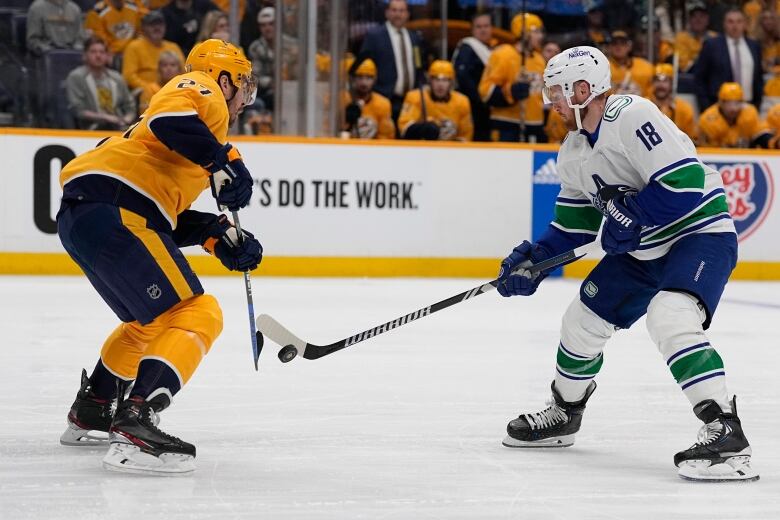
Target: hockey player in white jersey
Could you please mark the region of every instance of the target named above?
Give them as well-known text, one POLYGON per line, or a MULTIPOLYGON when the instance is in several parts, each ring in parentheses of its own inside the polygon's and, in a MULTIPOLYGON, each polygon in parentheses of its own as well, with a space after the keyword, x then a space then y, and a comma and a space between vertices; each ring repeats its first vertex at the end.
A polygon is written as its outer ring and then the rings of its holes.
POLYGON ((737 258, 737 240, 719 173, 699 161, 693 142, 650 101, 634 95, 610 95, 610 64, 601 51, 592 47, 574 47, 550 59, 544 73, 544 98, 563 117, 569 132, 559 151, 557 166, 562 186, 556 203, 554 220, 536 243, 522 242, 501 264, 498 289, 503 296, 532 295, 546 274, 534 275, 522 268, 595 240, 601 227, 601 246, 607 254, 582 283, 580 292, 564 313, 551 400, 543 411, 522 414, 507 425, 506 447, 562 447, 572 445, 587 402, 597 387, 594 379, 602 366, 604 346, 617 329, 627 329, 645 313, 648 332, 696 415, 703 423, 696 444, 674 456, 679 475, 685 479, 711 481, 759 479, 750 465, 751 449, 738 419, 735 398, 728 399, 723 361, 705 334, 737 258))

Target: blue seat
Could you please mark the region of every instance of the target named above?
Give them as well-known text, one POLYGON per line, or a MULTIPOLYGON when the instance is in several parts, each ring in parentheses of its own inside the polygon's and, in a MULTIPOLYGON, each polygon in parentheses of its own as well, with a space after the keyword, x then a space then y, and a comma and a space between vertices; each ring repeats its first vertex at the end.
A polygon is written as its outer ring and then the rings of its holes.
POLYGON ((72 126, 72 119, 67 109, 67 97, 65 91, 65 81, 69 73, 83 63, 83 55, 81 51, 60 49, 47 52, 40 58, 38 89, 38 93, 44 119, 44 124, 58 128, 72 126))

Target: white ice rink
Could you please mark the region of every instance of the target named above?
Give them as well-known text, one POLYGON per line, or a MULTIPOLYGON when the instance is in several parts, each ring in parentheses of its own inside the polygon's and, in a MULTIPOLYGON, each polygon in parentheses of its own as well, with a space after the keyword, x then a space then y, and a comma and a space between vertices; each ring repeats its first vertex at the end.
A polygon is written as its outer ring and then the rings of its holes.
MULTIPOLYGON (((58 441, 83 368, 92 369, 104 338, 117 321, 83 277, 0 277, 2 345, 0 349, 0 509, 1 519, 272 519, 774 519, 780 518, 780 347, 777 330, 780 319, 780 283, 733 283, 729 285, 709 335, 725 361, 730 391, 737 394, 739 410, 762 480, 749 484, 693 484, 678 479, 672 455, 693 443, 700 424, 647 335, 643 320, 613 338, 575 446, 562 450, 512 450, 501 446, 506 423, 520 412, 540 409, 549 395, 561 315, 579 286, 573 281, 547 280, 534 297, 506 300, 489 293, 318 361, 296 360, 284 366, 276 357, 278 347, 267 341, 258 374, 252 368, 243 283, 239 277, 204 279, 206 290, 219 298, 225 315, 225 329, 194 377, 162 416, 161 428, 198 446, 197 471, 192 477, 158 478, 107 473, 101 466, 102 451, 60 447, 58 441)), ((334 341, 477 285, 480 280, 374 280, 272 279, 254 278, 256 312, 270 313, 305 339, 317 343, 334 341)))

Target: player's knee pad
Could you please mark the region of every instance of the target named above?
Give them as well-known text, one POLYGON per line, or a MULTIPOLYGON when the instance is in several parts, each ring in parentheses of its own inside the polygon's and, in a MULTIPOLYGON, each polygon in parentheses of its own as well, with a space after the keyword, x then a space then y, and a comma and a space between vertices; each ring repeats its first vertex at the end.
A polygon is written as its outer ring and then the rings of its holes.
POLYGON ((182 302, 167 313, 166 321, 169 328, 175 328, 194 333, 201 339, 207 352, 221 332, 223 327, 223 318, 221 309, 217 301, 213 296, 205 294, 195 296, 182 302))
POLYGON ((563 317, 561 331, 561 342, 566 349, 577 354, 590 358, 595 357, 602 353, 604 346, 615 330, 615 326, 598 316, 591 310, 577 297, 569 306, 563 317))
POLYGON ((651 300, 647 310, 646 325, 651 338, 655 342, 662 354, 667 354, 669 350, 674 350, 678 344, 695 344, 695 339, 689 336, 704 336, 702 324, 706 317, 705 311, 699 307, 699 301, 693 296, 684 292, 661 291, 651 300))

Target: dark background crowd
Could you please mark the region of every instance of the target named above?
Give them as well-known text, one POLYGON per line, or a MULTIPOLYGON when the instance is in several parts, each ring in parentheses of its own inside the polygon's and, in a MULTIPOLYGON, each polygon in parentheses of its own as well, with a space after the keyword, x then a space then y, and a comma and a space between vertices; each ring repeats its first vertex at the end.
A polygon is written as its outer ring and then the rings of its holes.
MULTIPOLYGON (((610 59, 614 93, 637 94, 651 99, 700 146, 777 147, 780 128, 780 49, 779 2, 752 0, 745 2, 658 0, 650 17, 645 3, 613 0, 571 1, 499 0, 345 0, 346 46, 337 66, 342 76, 339 100, 323 95, 323 106, 338 108, 338 126, 325 128, 319 135, 339 135, 346 138, 389 138, 523 142, 559 142, 567 132, 562 121, 541 103, 541 74, 548 59, 565 48, 581 44, 600 47, 610 59)), ((0 0, 0 125, 121 131, 137 119, 163 84, 183 71, 187 54, 197 42, 216 37, 239 45, 252 61, 259 89, 257 102, 246 110, 233 132, 260 135, 278 131, 281 108, 277 91, 298 80, 306 54, 301 47, 301 0, 239 0, 237 23, 230 24, 231 0, 0 0)), ((319 83, 331 81, 332 60, 327 45, 318 38, 314 68, 319 83)), ((318 1, 317 17, 327 19, 332 2, 318 1)))

